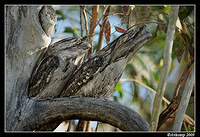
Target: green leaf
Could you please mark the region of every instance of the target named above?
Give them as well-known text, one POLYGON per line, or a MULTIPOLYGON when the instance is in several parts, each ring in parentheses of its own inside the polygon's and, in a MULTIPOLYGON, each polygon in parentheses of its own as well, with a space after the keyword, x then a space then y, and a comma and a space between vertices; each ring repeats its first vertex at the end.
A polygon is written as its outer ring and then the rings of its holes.
POLYGON ((77 34, 75 30, 70 27, 65 27, 64 33, 72 33, 74 35, 72 36, 77 36, 77 34))
POLYGON ((143 82, 147 85, 149 85, 149 83, 147 79, 143 74, 141 77, 143 82))
POLYGON ((187 131, 192 131, 191 128, 190 124, 189 126, 188 124, 186 132, 187 131))
MULTIPOLYGON (((173 69, 174 68, 174 62, 173 61, 171 61, 170 73, 173 69)), ((172 59, 173 60, 173 59, 172 59)))
POLYGON ((117 90, 120 95, 121 100, 123 97, 123 91, 121 85, 121 83, 119 81, 117 85, 115 88, 115 90, 117 90))
POLYGON ((57 20, 62 20, 66 19, 65 14, 64 16, 63 11, 59 10, 56 10, 56 14, 58 15, 57 18, 57 20))
POLYGON ((168 6, 164 7, 164 13, 169 14, 170 12, 171 6, 168 6))

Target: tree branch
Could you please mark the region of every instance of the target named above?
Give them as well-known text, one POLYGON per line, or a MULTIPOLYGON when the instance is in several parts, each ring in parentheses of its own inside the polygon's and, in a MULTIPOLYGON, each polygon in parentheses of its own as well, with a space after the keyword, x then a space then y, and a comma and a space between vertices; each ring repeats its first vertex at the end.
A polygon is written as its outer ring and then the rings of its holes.
POLYGON ((90 36, 89 35, 90 40, 91 48, 89 52, 88 53, 88 57, 92 55, 93 51, 93 42, 95 31, 95 27, 98 15, 99 9, 99 5, 95 6, 93 6, 92 13, 92 20, 91 21, 89 34, 90 36))
POLYGON ((88 22, 86 12, 85 13, 86 6, 81 6, 83 7, 83 11, 82 9, 85 21, 86 36, 87 34, 88 36, 88 22))
POLYGON ((105 12, 105 16, 103 12, 104 17, 103 15, 104 18, 102 22, 102 26, 100 28, 99 38, 98 42, 97 51, 99 51, 102 47, 103 42, 104 38, 104 34, 103 34, 105 26, 107 20, 107 16, 109 15, 110 10, 110 6, 107 6, 105 12))
POLYGON ((80 6, 80 20, 81 32, 81 37, 83 37, 83 17, 81 16, 83 16, 82 12, 83 14, 83 8, 84 7, 80 6))
POLYGON ((180 131, 181 129, 182 124, 184 117, 184 115, 186 111, 189 101, 192 91, 195 81, 194 83, 194 68, 193 68, 187 80, 186 85, 184 89, 180 104, 178 108, 177 113, 175 118, 174 123, 172 130, 173 131, 180 131))
POLYGON ((178 81, 175 89, 173 95, 173 99, 177 96, 178 96, 179 89, 181 85, 182 82, 184 81, 185 77, 187 74, 189 70, 193 64, 194 63, 194 59, 192 59, 186 67, 182 73, 181 76, 178 81))
POLYGON ((162 98, 164 94, 165 89, 168 76, 171 64, 171 57, 173 44, 173 40, 175 31, 175 27, 178 16, 178 12, 179 6, 172 6, 171 10, 170 11, 170 19, 169 21, 167 33, 165 42, 164 57, 164 66, 162 72, 162 74, 159 81, 157 89, 157 93, 154 100, 152 115, 150 126, 150 131, 156 131, 159 118, 159 116, 161 108, 161 104, 162 98))
POLYGON ((72 97, 74 98, 57 98, 52 100, 40 101, 36 102, 32 100, 27 101, 29 107, 26 110, 25 116, 22 117, 21 123, 17 126, 15 130, 20 131, 27 130, 32 131, 36 129, 44 126, 50 123, 54 122, 63 121, 69 119, 80 119, 100 121, 106 123, 110 124, 124 131, 147 131, 148 129, 148 124, 141 116, 131 109, 120 104, 116 102, 102 99, 100 98, 95 98, 85 97, 81 98, 77 97, 72 97))
MULTIPOLYGON (((155 94, 156 94, 157 91, 156 91, 148 86, 144 84, 136 79, 120 79, 120 81, 129 81, 137 83, 141 85, 142 86, 155 94)), ((194 126, 194 121, 191 117, 186 114, 184 116, 184 122, 186 122, 191 125, 194 126)), ((163 95, 162 100, 166 102, 165 103, 169 104, 168 105, 173 103, 173 101, 172 103, 173 99, 170 104, 170 100, 169 102, 163 95)), ((160 125, 161 127, 162 121, 160 124, 160 119, 158 125, 157 129, 159 129, 160 125)), ((167 110, 163 110, 163 111, 160 115, 161 118, 162 114, 163 113, 165 113, 163 112, 167 110)), ((194 61, 190 61, 192 62, 188 64, 187 68, 188 67, 192 65, 188 65, 190 64, 194 61)), ((180 103, 180 99, 178 103, 179 104, 180 103)), ((176 95, 175 100, 177 97, 176 95)), ((174 111, 176 111, 175 109, 174 111)), ((166 118, 167 120, 167 117, 166 118)))
MULTIPOLYGON (((142 86, 155 94, 156 94, 157 91, 156 91, 150 87, 148 86, 136 79, 120 79, 120 81, 129 81, 137 83, 141 85, 142 86)), ((170 104, 170 103, 163 95, 162 99, 165 103, 170 104)))

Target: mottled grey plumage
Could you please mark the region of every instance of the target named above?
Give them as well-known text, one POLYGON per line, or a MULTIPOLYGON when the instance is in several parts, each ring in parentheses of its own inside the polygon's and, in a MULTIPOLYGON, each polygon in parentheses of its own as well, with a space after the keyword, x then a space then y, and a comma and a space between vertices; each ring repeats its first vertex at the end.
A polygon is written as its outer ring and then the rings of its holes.
POLYGON ((40 60, 40 61, 33 72, 32 75, 29 85, 29 91, 28 96, 36 100, 49 98, 53 97, 57 97, 60 93, 67 81, 71 78, 73 73, 80 64, 86 59, 88 52, 89 48, 91 47, 87 41, 87 37, 80 38, 76 37, 71 37, 73 38, 67 38, 59 41, 49 46, 44 55, 40 60))
POLYGON ((71 78, 68 82, 64 88, 64 90, 61 95, 62 96, 70 96, 75 94, 79 94, 77 93, 81 91, 79 90, 85 87, 84 86, 88 83, 88 81, 92 80, 95 75, 99 72, 100 68, 103 64, 105 60, 103 57, 104 56, 96 56, 92 59, 94 60, 88 60, 88 62, 81 65, 79 69, 77 69, 74 73, 74 77, 71 78))
POLYGON ((127 33, 123 34, 104 48, 92 56, 86 61, 74 72, 73 76, 70 81, 66 84, 62 92, 61 93, 61 97, 63 97, 75 95, 80 95, 92 97, 103 97, 107 98, 113 93, 114 89, 120 78, 125 68, 125 67, 132 58, 135 53, 145 44, 152 35, 147 30, 146 32, 145 26, 140 27, 142 28, 138 28, 131 30, 127 33))

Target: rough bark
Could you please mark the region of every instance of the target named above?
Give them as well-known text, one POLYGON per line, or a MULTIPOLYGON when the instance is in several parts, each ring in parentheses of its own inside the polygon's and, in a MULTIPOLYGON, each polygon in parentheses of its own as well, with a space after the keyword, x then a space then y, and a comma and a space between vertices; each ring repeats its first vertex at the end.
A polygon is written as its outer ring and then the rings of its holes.
POLYGON ((95 98, 85 97, 83 98, 75 97, 72 98, 59 98, 51 100, 41 101, 36 102, 32 100, 28 100, 25 102, 27 106, 23 108, 23 115, 14 130, 20 131, 21 130, 25 131, 34 130, 46 125, 48 123, 61 122, 67 119, 74 119, 97 120, 106 123, 108 123, 122 130, 128 131, 132 130, 133 131, 143 130, 142 131, 148 130, 148 125, 146 121, 138 114, 132 110, 122 105, 117 102, 110 101, 99 98, 95 98))
POLYGON ((47 7, 39 6, 5 6, 6 25, 5 23, 6 33, 5 43, 6 49, 6 94, 6 130, 13 130, 17 127, 21 120, 21 117, 23 117, 24 110, 22 108, 26 107, 27 97, 27 88, 32 71, 40 56, 43 52, 44 48, 48 46, 51 40, 50 36, 48 36, 55 23, 56 23, 55 12, 52 7, 48 6, 47 7))
MULTIPOLYGON (((51 40, 50 33, 56 22, 56 17, 55 12, 51 6, 6 6, 5 10, 6 18, 6 37, 5 41, 6 51, 6 97, 6 131, 30 131, 39 129, 49 124, 61 122, 64 120, 77 118, 89 120, 93 120, 105 122, 124 130, 148 130, 148 124, 142 117, 132 110, 115 102, 94 98, 61 98, 51 100, 37 101, 28 98, 28 91, 27 89, 32 72, 40 57, 43 53, 45 48, 49 45, 51 40)), ((118 55, 114 55, 115 59, 118 55)))

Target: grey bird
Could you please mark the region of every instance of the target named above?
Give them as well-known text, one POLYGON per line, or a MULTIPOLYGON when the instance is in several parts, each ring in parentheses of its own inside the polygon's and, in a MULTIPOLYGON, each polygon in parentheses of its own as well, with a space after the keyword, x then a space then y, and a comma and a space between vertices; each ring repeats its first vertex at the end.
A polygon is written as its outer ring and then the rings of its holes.
POLYGON ((39 62, 36 66, 32 74, 29 84, 28 91, 29 89, 28 96, 34 100, 38 100, 51 98, 58 97, 63 88, 66 84, 67 81, 71 78, 73 73, 87 57, 88 51, 91 47, 92 46, 88 43, 88 39, 86 36, 81 38, 75 37, 74 37, 63 39, 49 46, 42 57, 41 57, 39 62))
POLYGON ((71 96, 80 95, 87 97, 100 97, 107 98, 111 96, 126 66, 130 61, 135 53, 152 37, 151 33, 146 30, 146 25, 142 26, 143 27, 133 29, 128 32, 123 34, 116 39, 101 50, 96 53, 83 63, 79 67, 74 73, 72 78, 67 83, 63 89, 60 96, 63 97, 71 96))
MULTIPOLYGON (((142 27, 133 29, 123 34, 116 39, 101 50, 87 59, 86 58, 87 53, 85 52, 89 49, 87 44, 83 44, 77 48, 77 43, 81 43, 82 39, 77 42, 78 39, 69 38, 67 43, 71 44, 63 44, 63 41, 61 41, 49 48, 44 57, 34 72, 31 81, 29 89, 29 96, 36 100, 39 99, 51 97, 67 97, 79 95, 86 97, 98 97, 109 98, 112 94, 126 66, 130 61, 133 57, 136 52, 152 37, 151 33, 147 31, 144 24, 142 27), (62 47, 61 44, 66 45, 71 45, 73 46, 62 47), (56 45, 61 47, 56 50, 56 45), (85 45, 85 50, 81 49, 85 45), (55 93, 53 92, 58 91, 55 93)), ((51 124, 53 125, 48 125, 37 130, 52 130, 56 128, 61 121, 56 122, 51 124)))

